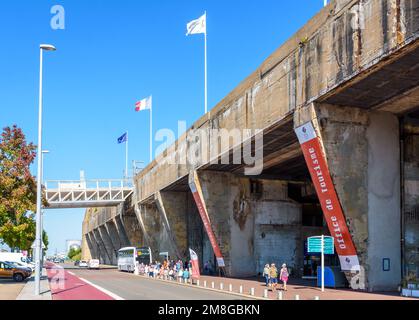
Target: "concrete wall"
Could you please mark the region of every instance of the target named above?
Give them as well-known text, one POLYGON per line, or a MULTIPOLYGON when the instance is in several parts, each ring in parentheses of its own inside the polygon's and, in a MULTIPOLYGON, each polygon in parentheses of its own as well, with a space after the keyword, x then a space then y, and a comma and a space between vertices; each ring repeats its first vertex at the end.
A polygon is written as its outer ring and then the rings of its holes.
POLYGON ((367 264, 369 268, 368 276, 369 290, 374 291, 396 289, 401 282, 401 252, 400 241, 401 237, 400 178, 400 155, 399 122, 396 116, 389 113, 372 113, 369 118, 370 122, 367 130, 368 152, 368 255, 367 264), (383 259, 390 259, 390 271, 383 271, 383 259))
POLYGON ((301 205, 288 199, 287 190, 287 183, 279 181, 266 181, 261 181, 263 190, 261 197, 253 203, 253 209, 255 213, 254 246, 254 255, 256 263, 256 272, 263 272, 263 268, 266 263, 275 263, 279 266, 285 263, 291 268, 298 271, 301 268, 303 255, 301 230, 302 216, 301 205))
POLYGON ((403 197, 404 239, 404 274, 419 278, 419 121, 416 119, 406 118, 404 129, 404 141, 403 184, 403 197))
POLYGON ((359 109, 316 104, 300 110, 295 118, 296 125, 312 120, 319 132, 335 187, 344 213, 366 277, 365 287, 371 290, 396 290, 401 281, 400 221, 401 217, 400 206, 400 164, 399 123, 397 117, 389 113, 369 111, 359 109), (391 262, 391 271, 385 273, 382 268, 384 258, 389 258, 391 262))
POLYGON ((240 178, 228 173, 210 172, 206 171, 199 174, 206 205, 213 229, 224 257, 229 275, 240 277, 253 276, 264 270, 263 266, 267 263, 274 263, 281 264, 285 262, 297 270, 301 267, 302 257, 301 216, 301 206, 287 197, 287 182, 263 180, 257 181, 261 186, 260 193, 251 193, 250 180, 246 178, 240 178))
MULTIPOLYGON (((329 93, 357 77, 362 80, 364 71, 383 62, 395 50, 400 50, 417 36, 419 21, 419 10, 415 1, 403 0, 399 3, 395 0, 341 0, 332 2, 314 17, 290 39, 277 50, 251 75, 246 79, 206 115, 194 123, 191 129, 178 140, 176 144, 161 154, 144 170, 136 178, 139 200, 145 199, 201 166, 203 162, 170 164, 175 160, 180 160, 194 145, 187 136, 196 129, 267 129, 298 108, 307 104, 329 93)), ((221 147, 209 137, 206 142, 214 150, 221 147)))
POLYGON ((187 192, 158 192, 156 195, 155 200, 157 207, 161 215, 165 231, 170 239, 170 256, 174 259, 185 259, 189 254, 189 250, 187 246, 187 222, 186 218, 187 210, 187 192))

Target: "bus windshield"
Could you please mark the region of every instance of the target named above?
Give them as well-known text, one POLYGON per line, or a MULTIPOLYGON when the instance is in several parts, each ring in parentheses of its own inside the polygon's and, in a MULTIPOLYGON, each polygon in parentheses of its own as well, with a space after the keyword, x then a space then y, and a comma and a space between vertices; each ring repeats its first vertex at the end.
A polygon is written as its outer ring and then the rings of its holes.
POLYGON ((144 263, 142 264, 148 265, 152 263, 150 248, 144 247, 140 248, 137 248, 137 257, 136 259, 139 264, 144 263))

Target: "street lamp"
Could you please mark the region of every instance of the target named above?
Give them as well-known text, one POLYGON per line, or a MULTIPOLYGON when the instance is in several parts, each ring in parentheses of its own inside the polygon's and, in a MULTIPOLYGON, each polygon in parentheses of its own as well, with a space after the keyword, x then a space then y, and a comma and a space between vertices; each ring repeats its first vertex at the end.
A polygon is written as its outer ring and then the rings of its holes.
POLYGON ((42 107, 43 97, 42 93, 43 73, 43 51, 55 51, 56 49, 54 46, 46 44, 40 44, 40 71, 39 94, 39 106, 38 129, 38 159, 37 182, 37 200, 36 223, 35 255, 35 295, 40 295, 40 290, 41 266, 42 236, 42 220, 41 216, 42 202, 42 161, 42 115, 42 107))
MULTIPOLYGON (((43 265, 43 257, 44 257, 43 253, 44 249, 43 242, 43 232, 44 228, 43 226, 44 210, 41 209, 41 224, 40 222, 41 228, 40 226, 41 232, 41 242, 40 253, 40 257, 41 265, 43 265)), ((48 150, 43 150, 42 153, 42 169, 44 166, 44 156, 45 154, 49 154, 51 152, 48 150)), ((42 183, 44 179, 42 175, 41 179, 41 183, 42 183)), ((43 176, 43 171, 45 170, 42 170, 42 174, 43 176)))

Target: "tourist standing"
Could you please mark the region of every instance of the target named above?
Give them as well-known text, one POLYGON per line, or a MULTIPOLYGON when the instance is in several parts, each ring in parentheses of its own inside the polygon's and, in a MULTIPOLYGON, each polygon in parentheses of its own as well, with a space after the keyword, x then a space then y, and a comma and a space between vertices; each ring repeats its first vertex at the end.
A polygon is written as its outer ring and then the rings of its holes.
POLYGON ((289 279, 289 273, 286 264, 283 264, 280 273, 280 279, 283 283, 283 290, 286 291, 287 291, 287 283, 289 279))
POLYGON ((269 264, 266 264, 263 271, 263 276, 265 279, 265 281, 267 288, 270 284, 270 269, 269 264))

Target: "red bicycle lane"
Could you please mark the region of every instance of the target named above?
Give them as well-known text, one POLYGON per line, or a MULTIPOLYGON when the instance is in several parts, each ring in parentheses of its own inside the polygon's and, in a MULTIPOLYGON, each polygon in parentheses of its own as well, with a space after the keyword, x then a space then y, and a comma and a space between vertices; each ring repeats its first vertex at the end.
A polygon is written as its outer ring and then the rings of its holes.
POLYGON ((112 297, 103 292, 79 278, 62 267, 51 263, 47 263, 46 267, 48 278, 53 300, 114 300, 112 297))

